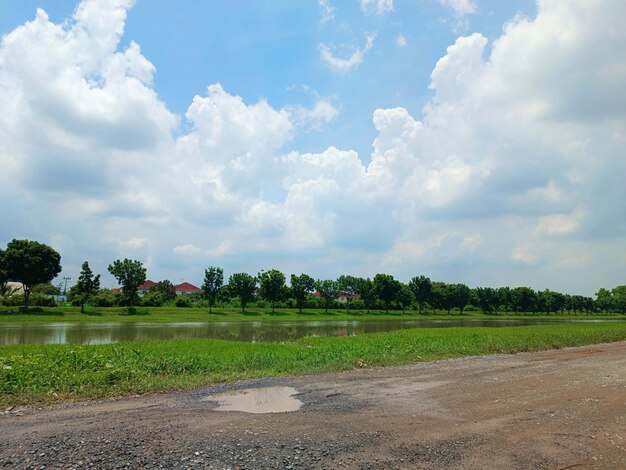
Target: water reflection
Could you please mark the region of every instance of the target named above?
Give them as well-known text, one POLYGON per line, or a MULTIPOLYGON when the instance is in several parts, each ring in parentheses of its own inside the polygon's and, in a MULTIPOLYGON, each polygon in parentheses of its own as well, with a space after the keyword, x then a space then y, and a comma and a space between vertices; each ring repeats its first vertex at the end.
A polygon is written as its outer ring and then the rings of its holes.
POLYGON ((273 387, 254 388, 242 390, 234 390, 204 397, 202 401, 214 401, 218 402, 217 411, 240 411, 250 413, 279 413, 295 411, 299 410, 303 403, 299 400, 292 397, 299 392, 292 387, 277 386, 273 387))
POLYGON ((419 328, 479 326, 493 327, 564 323, 611 321, 615 320, 555 319, 543 319, 522 318, 518 319, 404 319, 380 320, 272 321, 173 322, 169 323, 133 322, 44 322, 40 323, 12 322, 0 324, 0 344, 102 344, 133 340, 162 340, 200 338, 208 338, 249 342, 277 342, 312 336, 353 336, 368 333, 393 331, 398 329, 419 328))

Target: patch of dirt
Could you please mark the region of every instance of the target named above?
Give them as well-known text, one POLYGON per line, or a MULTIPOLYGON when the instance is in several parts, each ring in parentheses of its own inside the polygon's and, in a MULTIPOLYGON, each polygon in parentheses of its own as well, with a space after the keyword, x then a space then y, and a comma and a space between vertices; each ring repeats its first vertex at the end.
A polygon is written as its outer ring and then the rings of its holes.
POLYGON ((18 408, 0 413, 0 468, 250 468, 354 468, 555 469, 626 469, 626 342, 554 351, 480 357, 296 378, 254 380, 190 391, 57 406, 42 410, 18 408), (259 414, 216 411, 217 402, 202 400, 208 396, 232 390, 274 386, 295 387, 302 409, 287 413, 259 414))

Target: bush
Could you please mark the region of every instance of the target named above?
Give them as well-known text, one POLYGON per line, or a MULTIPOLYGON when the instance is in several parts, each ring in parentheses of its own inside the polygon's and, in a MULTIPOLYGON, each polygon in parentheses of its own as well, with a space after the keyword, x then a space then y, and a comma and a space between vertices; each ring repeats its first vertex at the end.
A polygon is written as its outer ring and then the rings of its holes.
POLYGON ((29 305, 33 306, 46 307, 52 307, 56 306, 56 302, 54 298, 44 294, 35 293, 31 295, 29 301, 29 305))
POLYGON ((111 307, 116 306, 121 298, 121 294, 116 294, 107 289, 102 289, 92 298, 90 303, 95 307, 111 307))
POLYGON ((180 307, 184 308, 193 306, 192 305, 191 300, 185 295, 179 295, 176 299, 175 303, 176 307, 180 307))
POLYGON ((350 309, 353 310, 364 310, 365 308, 365 303, 362 299, 358 298, 357 299, 353 299, 350 303, 350 309))

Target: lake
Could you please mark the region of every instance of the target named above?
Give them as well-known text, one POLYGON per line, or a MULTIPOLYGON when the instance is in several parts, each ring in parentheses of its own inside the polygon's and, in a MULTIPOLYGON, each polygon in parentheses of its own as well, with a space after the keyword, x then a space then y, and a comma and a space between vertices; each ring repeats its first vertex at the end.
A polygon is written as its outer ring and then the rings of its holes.
POLYGON ((371 333, 413 328, 478 327, 494 327, 613 321, 617 320, 571 319, 542 319, 520 318, 518 319, 412 319, 356 320, 297 321, 243 321, 177 322, 160 323, 140 321, 131 322, 8 322, 0 324, 0 344, 104 344, 124 341, 205 338, 251 342, 278 342, 313 336, 353 336, 371 333))

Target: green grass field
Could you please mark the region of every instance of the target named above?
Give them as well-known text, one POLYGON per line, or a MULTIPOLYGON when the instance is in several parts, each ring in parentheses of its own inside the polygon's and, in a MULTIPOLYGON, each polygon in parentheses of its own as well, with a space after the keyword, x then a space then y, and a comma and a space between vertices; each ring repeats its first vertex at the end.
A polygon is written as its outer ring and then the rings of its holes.
POLYGON ((626 323, 572 324, 493 328, 414 329, 344 338, 308 338, 286 343, 247 343, 202 339, 134 342, 88 346, 66 345, 22 345, 0 346, 0 405, 5 406, 21 404, 48 403, 66 399, 82 399, 194 387, 208 384, 249 378, 308 374, 364 367, 404 364, 422 361, 497 353, 511 353, 626 340, 626 323))

